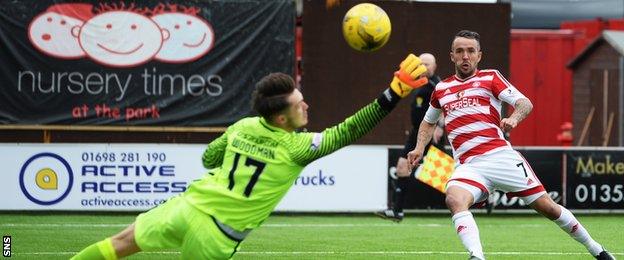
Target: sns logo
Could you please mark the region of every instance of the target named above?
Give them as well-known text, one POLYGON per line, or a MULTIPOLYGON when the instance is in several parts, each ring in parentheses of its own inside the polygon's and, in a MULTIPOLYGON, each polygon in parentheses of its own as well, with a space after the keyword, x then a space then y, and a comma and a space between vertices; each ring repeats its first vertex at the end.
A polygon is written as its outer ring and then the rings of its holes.
POLYGON ((3 256, 6 257, 11 257, 11 236, 3 236, 3 256))
POLYGON ((70 192, 73 182, 73 173, 70 166, 67 161, 57 154, 51 153, 40 153, 31 157, 25 162, 20 171, 19 181, 22 192, 30 201, 40 205, 53 205, 63 200, 70 192))

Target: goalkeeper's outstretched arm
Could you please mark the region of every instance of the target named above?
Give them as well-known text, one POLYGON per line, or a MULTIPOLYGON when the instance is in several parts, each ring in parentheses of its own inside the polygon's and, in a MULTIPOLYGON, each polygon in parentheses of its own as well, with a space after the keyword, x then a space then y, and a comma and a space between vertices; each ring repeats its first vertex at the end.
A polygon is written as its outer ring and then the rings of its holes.
POLYGON ((368 132, 389 113, 390 113, 402 98, 407 96, 413 89, 421 87, 427 84, 427 77, 421 77, 426 71, 419 58, 411 53, 400 65, 399 71, 395 72, 394 76, 389 88, 382 92, 380 96, 374 101, 357 112, 343 122, 320 133, 306 133, 293 135, 292 157, 294 161, 301 165, 306 165, 315 160, 350 144, 368 132))

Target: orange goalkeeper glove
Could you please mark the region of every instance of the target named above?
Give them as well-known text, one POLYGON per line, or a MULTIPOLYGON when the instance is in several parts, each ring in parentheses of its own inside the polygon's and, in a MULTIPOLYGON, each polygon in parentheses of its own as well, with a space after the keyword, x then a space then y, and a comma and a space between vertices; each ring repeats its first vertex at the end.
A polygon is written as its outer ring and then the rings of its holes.
POLYGON ((409 54, 406 59, 401 62, 399 70, 395 72, 392 82, 390 84, 390 88, 398 95, 402 98, 406 97, 413 89, 420 88, 428 83, 427 77, 423 75, 427 70, 418 57, 413 54, 409 54))

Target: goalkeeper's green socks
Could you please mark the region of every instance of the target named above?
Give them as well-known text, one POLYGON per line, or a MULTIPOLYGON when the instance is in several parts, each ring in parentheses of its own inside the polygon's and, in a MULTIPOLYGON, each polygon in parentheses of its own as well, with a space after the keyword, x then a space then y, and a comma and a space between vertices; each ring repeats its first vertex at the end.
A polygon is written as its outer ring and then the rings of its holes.
POLYGON ((112 242, 111 237, 101 241, 93 244, 82 250, 78 254, 71 258, 73 260, 79 260, 86 259, 90 260, 95 259, 112 260, 116 260, 117 258, 112 242))

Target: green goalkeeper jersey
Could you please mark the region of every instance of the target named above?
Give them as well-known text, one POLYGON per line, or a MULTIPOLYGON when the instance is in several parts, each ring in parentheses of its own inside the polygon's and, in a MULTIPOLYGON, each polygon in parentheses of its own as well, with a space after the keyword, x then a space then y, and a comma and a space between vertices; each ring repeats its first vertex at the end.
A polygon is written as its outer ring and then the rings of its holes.
POLYGON ((202 157, 204 167, 212 170, 213 175, 208 174, 200 180, 193 182, 183 196, 190 204, 236 230, 241 231, 258 227, 270 214, 290 188, 306 165, 351 143, 371 130, 388 112, 380 107, 379 102, 375 101, 361 109, 343 122, 320 133, 290 132, 270 125, 261 117, 244 118, 229 127, 224 134, 209 144, 202 157))

